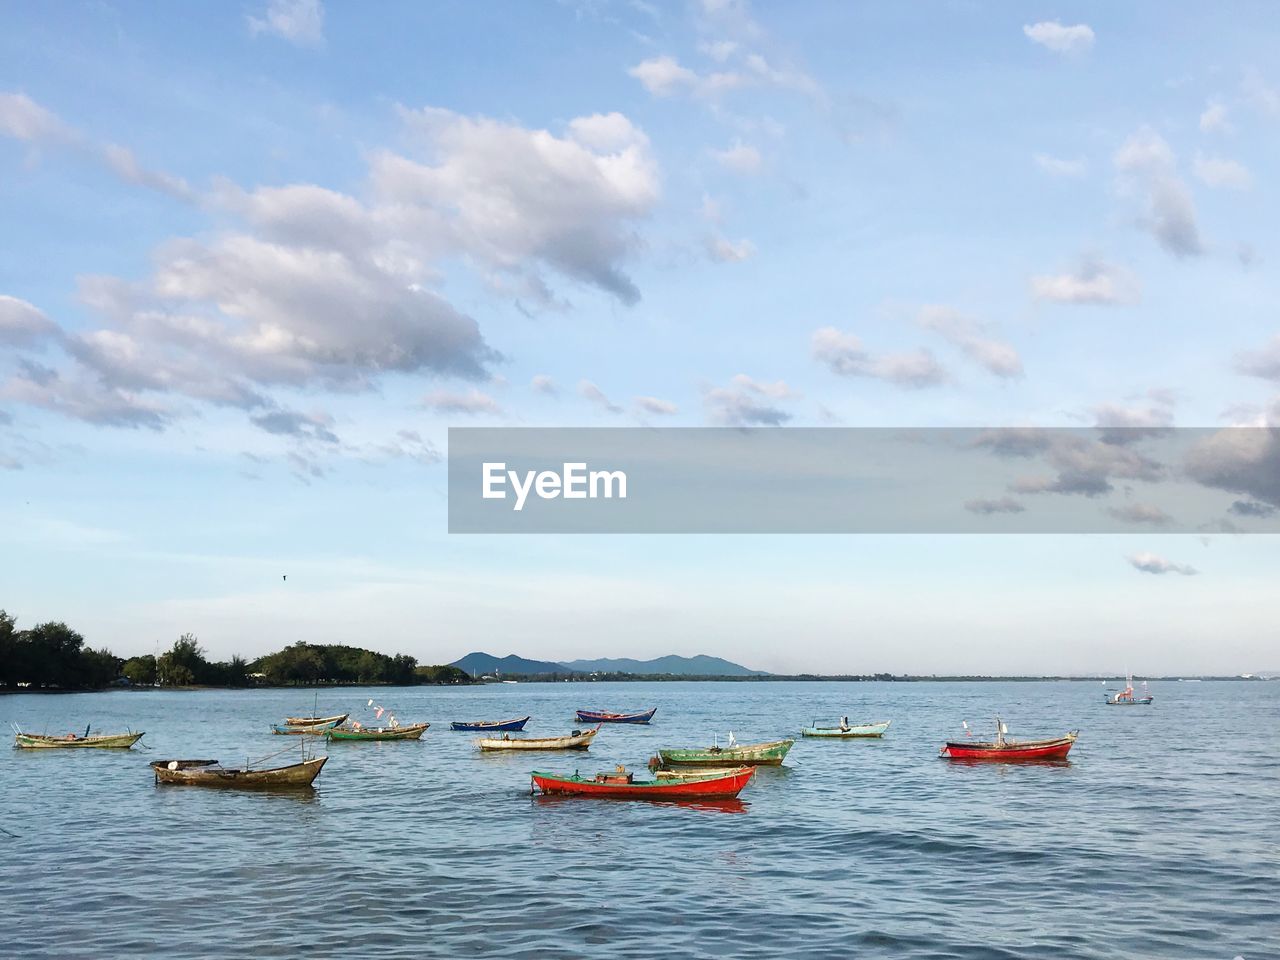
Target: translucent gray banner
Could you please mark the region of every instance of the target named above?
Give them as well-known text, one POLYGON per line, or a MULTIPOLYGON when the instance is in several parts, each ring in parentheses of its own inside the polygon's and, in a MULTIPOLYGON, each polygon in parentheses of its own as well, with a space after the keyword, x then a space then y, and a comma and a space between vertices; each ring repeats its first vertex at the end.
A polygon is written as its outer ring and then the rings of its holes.
POLYGON ((449 529, 451 533, 1269 533, 1280 532, 1280 430, 1273 428, 927 428, 450 428, 449 433, 449 529))

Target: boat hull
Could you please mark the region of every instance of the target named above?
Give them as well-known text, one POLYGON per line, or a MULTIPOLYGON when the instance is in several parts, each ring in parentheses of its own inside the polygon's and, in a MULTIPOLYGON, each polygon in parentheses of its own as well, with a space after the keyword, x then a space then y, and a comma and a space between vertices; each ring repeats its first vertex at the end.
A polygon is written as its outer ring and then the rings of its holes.
POLYGON ((659 750, 658 757, 660 767, 697 766, 717 767, 738 766, 781 765, 794 741, 789 739, 780 741, 723 748, 659 750))
POLYGON ((562 737, 540 738, 481 738, 476 741, 477 748, 484 751, 522 750, 529 751, 588 749, 592 740, 600 730, 596 728, 579 734, 562 737))
POLYGON ((1039 741, 1008 741, 1002 745, 988 742, 949 742, 940 750, 940 756, 955 760, 990 762, 1052 761, 1066 759, 1077 738, 1076 734, 1072 732, 1061 738, 1039 741))
POLYGON ((531 774, 533 787, 545 795, 650 800, 735 799, 754 774, 754 768, 744 767, 725 775, 693 779, 659 780, 648 782, 626 782, 626 777, 585 778, 537 772, 531 774))
POLYGON ((451 729, 455 731, 488 732, 522 731, 531 717, 527 716, 522 718, 500 721, 451 722, 451 729))
POLYGON ((1131 706, 1136 706, 1140 705, 1144 706, 1151 705, 1154 699, 1151 695, 1147 697, 1128 699, 1121 699, 1105 698, 1104 702, 1108 705, 1131 706))
POLYGON ((318 736, 338 726, 341 721, 335 719, 316 724, 304 725, 272 724, 273 733, 279 735, 307 735, 318 736))
POLYGON ((159 760, 151 762, 157 784, 192 786, 226 789, 269 789, 310 787, 327 761, 327 757, 320 757, 297 764, 265 770, 241 770, 227 769, 217 766, 217 761, 195 760, 159 760), (177 764, 176 769, 169 769, 169 764, 177 764))
POLYGON ((331 723, 335 725, 340 725, 348 719, 349 714, 345 714, 326 717, 291 717, 285 718, 284 726, 314 726, 322 724, 331 723))
POLYGON ((51 736, 19 733, 15 735, 15 747, 23 749, 130 749, 145 733, 132 733, 83 737, 55 737, 51 736))
POLYGON ((579 722, 586 723, 614 723, 647 724, 651 721, 656 712, 656 707, 646 712, 632 713, 613 713, 600 711, 576 710, 576 716, 579 722))
POLYGON ((349 728, 337 727, 326 730, 323 735, 331 741, 395 741, 418 740, 429 726, 428 722, 389 729, 365 729, 357 730, 349 728))
POLYGON ((802 728, 802 736, 809 737, 845 739, 866 738, 881 738, 889 728, 891 721, 881 723, 854 725, 844 729, 837 727, 808 727, 802 728))

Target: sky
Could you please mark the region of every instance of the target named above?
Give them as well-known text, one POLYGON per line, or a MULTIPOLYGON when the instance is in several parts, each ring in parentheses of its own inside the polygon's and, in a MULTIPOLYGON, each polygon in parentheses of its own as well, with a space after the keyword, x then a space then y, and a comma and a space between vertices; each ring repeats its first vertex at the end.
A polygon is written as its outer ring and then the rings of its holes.
POLYGON ((0 604, 25 625, 60 619, 122 656, 154 652, 189 630, 214 657, 254 656, 296 641, 343 642, 445 663, 475 649, 544 659, 708 653, 770 671, 961 673, 1238 673, 1280 668, 1280 547, 1273 536, 1142 534, 1071 536, 449 536, 445 524, 449 426, 1280 426, 1276 148, 1280 143, 1280 23, 1269 4, 748 3, 737 0, 357 4, 300 0, 176 5, 100 1, 0 7, 0 604))

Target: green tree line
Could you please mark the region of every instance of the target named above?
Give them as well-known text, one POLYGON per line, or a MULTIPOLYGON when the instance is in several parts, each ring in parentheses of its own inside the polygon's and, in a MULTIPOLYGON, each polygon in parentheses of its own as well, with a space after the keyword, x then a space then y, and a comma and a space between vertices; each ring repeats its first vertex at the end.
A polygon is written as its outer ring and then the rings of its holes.
POLYGON ((82 636, 63 623, 47 622, 26 630, 16 630, 16 619, 0 609, 0 690, 21 688, 77 690, 98 689, 114 684, 142 686, 220 686, 229 687, 331 684, 386 684, 393 685, 469 683, 472 678, 456 667, 418 665, 416 658, 406 655, 390 656, 366 649, 341 645, 320 645, 300 642, 250 662, 236 655, 227 661, 211 661, 193 634, 184 634, 161 656, 146 655, 123 660, 107 650, 88 649, 82 636))

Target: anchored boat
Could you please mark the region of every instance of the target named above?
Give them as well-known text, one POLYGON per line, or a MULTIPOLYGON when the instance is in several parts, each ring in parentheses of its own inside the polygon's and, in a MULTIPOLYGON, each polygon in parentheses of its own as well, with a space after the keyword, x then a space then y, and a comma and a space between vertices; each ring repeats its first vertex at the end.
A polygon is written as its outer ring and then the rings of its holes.
POLYGON ((309 787, 327 761, 327 757, 318 757, 298 763, 272 769, 225 768, 215 760, 157 760, 149 763, 153 769, 156 783, 238 789, 256 789, 309 787))
POLYGON ((512 750, 529 750, 533 751, 548 750, 587 749, 599 731, 598 727, 587 731, 573 731, 569 736, 538 738, 512 738, 506 734, 499 738, 481 738, 476 740, 476 745, 483 751, 512 750))
POLYGON ((948 742, 940 750, 940 757, 959 760, 1007 762, 1028 761, 1064 761, 1078 736, 1078 731, 1071 731, 1061 737, 1041 740, 1012 740, 1006 738, 1007 727, 998 717, 996 723, 997 731, 995 740, 987 742, 981 741, 948 742))
POLYGON ((509 731, 522 731, 524 727, 531 717, 527 716, 522 718, 500 721, 489 721, 451 722, 451 728, 455 731, 492 731, 496 732, 509 731))
POLYGON ((273 733, 280 735, 307 735, 318 736, 323 735, 325 731, 335 728, 345 719, 345 715, 341 717, 327 718, 311 724, 272 724, 273 733))
POLYGON ((575 712, 579 722, 588 723, 614 723, 647 724, 651 721, 656 712, 656 707, 645 712, 625 713, 616 713, 600 711, 584 710, 580 709, 575 712))
POLYGON ((284 725, 289 726, 303 726, 312 727, 323 724, 331 723, 338 726, 348 719, 349 714, 343 714, 324 717, 291 717, 285 718, 284 725))
POLYGON ((731 734, 730 744, 724 748, 717 745, 701 749, 678 749, 660 750, 656 759, 650 761, 651 766, 658 767, 685 766, 703 766, 718 767, 752 765, 780 765, 794 743, 791 739, 755 744, 735 744, 731 734))
POLYGON ((133 733, 89 735, 87 731, 83 736, 71 733, 61 736, 53 736, 20 732, 15 733, 15 747, 26 749, 88 748, 111 749, 127 749, 143 737, 144 733, 133 733))
POLYGON ((849 724, 847 716, 837 721, 820 721, 815 719, 812 726, 802 728, 802 735, 806 737, 851 738, 881 738, 889 728, 891 721, 860 724, 849 724))
POLYGON ((325 730, 322 734, 330 741, 373 741, 418 740, 431 724, 424 722, 423 723, 392 727, 336 727, 325 730))
POLYGON ((599 773, 592 777, 538 772, 531 773, 532 786, 546 795, 581 796, 622 799, 665 800, 736 798, 754 774, 754 767, 746 766, 724 773, 717 771, 716 775, 669 780, 635 781, 632 774, 620 768, 614 773, 599 773))
POLYGON ((1153 701, 1153 697, 1149 692, 1146 681, 1143 681, 1143 691, 1141 696, 1136 695, 1131 674, 1127 678, 1126 687, 1122 690, 1116 691, 1110 696, 1104 693, 1104 702, 1108 705, 1150 705, 1153 701))

